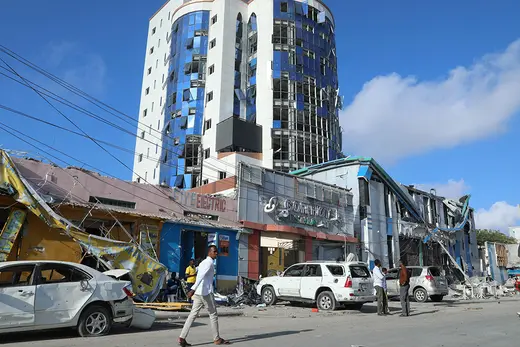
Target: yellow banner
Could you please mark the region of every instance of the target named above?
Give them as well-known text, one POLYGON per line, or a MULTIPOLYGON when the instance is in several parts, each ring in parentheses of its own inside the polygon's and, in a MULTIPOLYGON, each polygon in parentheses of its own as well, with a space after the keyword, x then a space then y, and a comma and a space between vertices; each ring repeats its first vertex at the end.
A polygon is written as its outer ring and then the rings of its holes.
POLYGON ((124 242, 103 238, 88 234, 55 212, 20 174, 8 154, 0 149, 0 191, 12 197, 45 222, 50 227, 62 230, 91 253, 113 269, 123 269, 130 270, 130 275, 134 292, 139 300, 146 301, 153 301, 159 292, 165 279, 167 271, 166 267, 141 250, 139 246, 133 243, 124 242))
POLYGON ((22 210, 17 209, 13 209, 10 214, 8 219, 3 228, 0 234, 0 261, 6 261, 10 254, 13 246, 19 233, 22 228, 26 218, 26 212, 22 210))

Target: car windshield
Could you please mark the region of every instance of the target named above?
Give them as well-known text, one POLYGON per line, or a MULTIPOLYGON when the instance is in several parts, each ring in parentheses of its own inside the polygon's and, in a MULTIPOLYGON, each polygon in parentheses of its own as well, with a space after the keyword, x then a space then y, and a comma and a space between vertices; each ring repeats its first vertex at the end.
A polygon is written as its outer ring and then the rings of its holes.
POLYGON ((431 276, 436 277, 440 277, 441 275, 441 270, 439 268, 435 267, 431 267, 430 266, 429 271, 431 275, 431 276))
POLYGON ((367 268, 366 266, 358 265, 352 265, 348 268, 350 268, 351 276, 353 278, 368 278, 370 277, 370 273, 367 268))

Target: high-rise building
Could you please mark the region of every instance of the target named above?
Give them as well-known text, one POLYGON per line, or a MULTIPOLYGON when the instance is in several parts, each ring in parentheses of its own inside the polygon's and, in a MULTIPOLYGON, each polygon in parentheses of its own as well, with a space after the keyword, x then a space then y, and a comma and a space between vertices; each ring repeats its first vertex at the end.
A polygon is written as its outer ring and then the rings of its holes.
POLYGON ((341 156, 341 130, 338 116, 341 100, 338 94, 337 60, 335 47, 334 18, 323 0, 169 0, 150 20, 145 62, 134 168, 134 179, 188 189, 234 175, 239 160, 286 172, 303 167, 336 159, 341 156))

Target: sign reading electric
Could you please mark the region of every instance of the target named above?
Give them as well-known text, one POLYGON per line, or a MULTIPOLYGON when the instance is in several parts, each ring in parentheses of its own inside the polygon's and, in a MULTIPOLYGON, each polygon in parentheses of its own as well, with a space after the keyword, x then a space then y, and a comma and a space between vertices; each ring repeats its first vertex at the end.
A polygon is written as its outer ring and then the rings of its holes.
POLYGON ((327 228, 331 222, 335 222, 339 221, 338 208, 331 208, 320 206, 312 205, 289 199, 276 196, 264 201, 264 212, 275 215, 275 219, 281 221, 286 221, 317 227, 327 228))
POLYGON ((212 196, 199 194, 191 192, 186 192, 179 190, 175 189, 173 192, 173 200, 178 201, 182 204, 194 207, 205 210, 221 212, 226 212, 226 201, 225 199, 212 196))

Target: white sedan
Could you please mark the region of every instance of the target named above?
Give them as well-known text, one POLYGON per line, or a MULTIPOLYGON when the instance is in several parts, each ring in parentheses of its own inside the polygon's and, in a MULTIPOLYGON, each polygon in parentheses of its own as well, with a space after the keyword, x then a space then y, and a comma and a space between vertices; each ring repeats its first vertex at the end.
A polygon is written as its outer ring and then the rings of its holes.
POLYGON ((126 281, 119 281, 86 266, 74 263, 51 261, 16 261, 0 263, 0 333, 7 333, 72 327, 76 328, 80 336, 100 336, 108 334, 114 322, 126 322, 132 319, 134 305, 131 299, 130 283, 126 281))

